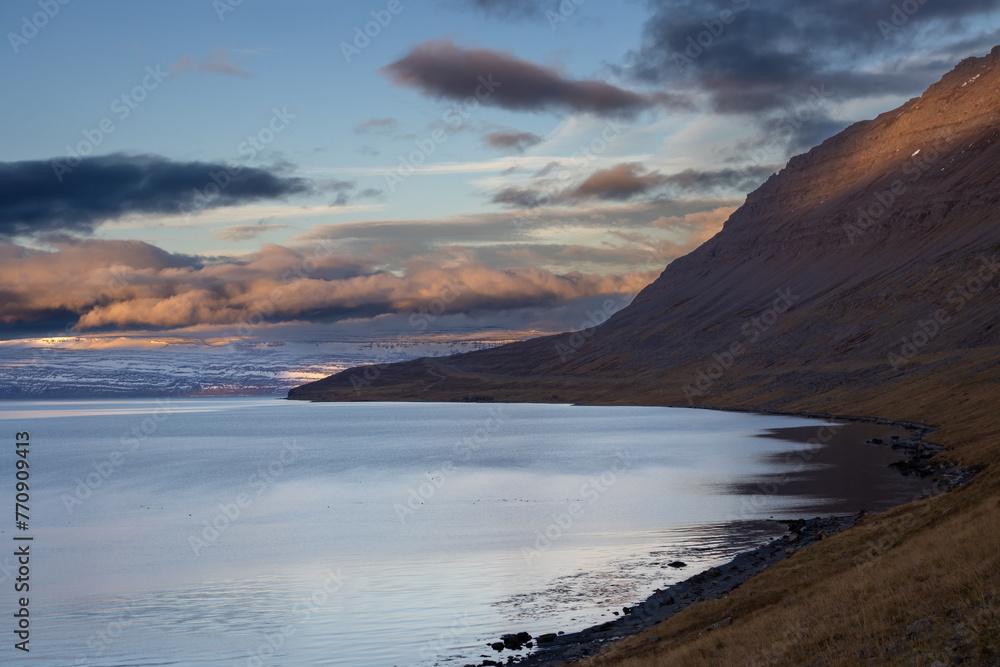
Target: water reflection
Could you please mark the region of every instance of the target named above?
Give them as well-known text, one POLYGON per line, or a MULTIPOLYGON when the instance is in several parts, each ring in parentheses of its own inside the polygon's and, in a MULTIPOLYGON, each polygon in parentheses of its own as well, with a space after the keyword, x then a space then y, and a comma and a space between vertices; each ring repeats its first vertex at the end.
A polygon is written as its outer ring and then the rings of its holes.
POLYGON ((529 405, 353 404, 322 405, 242 399, 177 400, 178 409, 164 413, 156 401, 31 402, 0 405, 0 415, 32 432, 37 572, 37 664, 173 665, 240 664, 463 665, 501 632, 582 628, 664 586, 783 531, 767 517, 822 511, 910 494, 905 484, 878 487, 881 499, 867 493, 883 476, 896 478, 877 457, 863 460, 864 474, 850 484, 816 486, 818 470, 829 480, 857 472, 864 454, 891 450, 826 451, 858 445, 849 438, 816 451, 808 470, 795 470, 783 458, 803 448, 797 431, 767 429, 817 429, 819 422, 803 419, 679 409, 529 405), (132 432, 153 414, 164 414, 154 430, 123 452, 121 434, 132 432), (782 493, 761 493, 759 485, 782 478, 782 493), (675 558, 691 564, 684 573, 663 566, 675 558))

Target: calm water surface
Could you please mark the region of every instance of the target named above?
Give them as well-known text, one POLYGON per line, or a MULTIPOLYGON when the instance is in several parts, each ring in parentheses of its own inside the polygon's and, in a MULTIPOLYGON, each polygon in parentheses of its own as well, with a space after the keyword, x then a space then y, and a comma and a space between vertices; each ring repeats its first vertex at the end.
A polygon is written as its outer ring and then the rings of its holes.
MULTIPOLYGON (((0 421, 12 442, 14 431, 31 431, 31 665, 465 665, 491 653, 486 644, 504 632, 574 630, 596 623, 648 593, 784 531, 766 518, 852 509, 861 499, 834 496, 828 483, 812 494, 801 476, 830 463, 812 455, 820 445, 796 444, 772 429, 806 434, 825 425, 808 419, 665 408, 458 404, 314 404, 258 399, 0 402, 0 421), (796 496, 771 492, 785 479, 795 479, 796 496), (663 566, 676 558, 692 565, 680 573, 663 566)), ((880 487, 880 499, 864 498, 867 509, 907 500, 915 488, 885 468, 893 452, 868 446, 865 460, 833 473, 880 487)), ((5 606, 12 604, 12 557, 0 557, 5 606)), ((13 464, 3 463, 3 499, 13 505, 13 464)), ((15 532, 12 519, 0 535, 9 544, 15 532)))

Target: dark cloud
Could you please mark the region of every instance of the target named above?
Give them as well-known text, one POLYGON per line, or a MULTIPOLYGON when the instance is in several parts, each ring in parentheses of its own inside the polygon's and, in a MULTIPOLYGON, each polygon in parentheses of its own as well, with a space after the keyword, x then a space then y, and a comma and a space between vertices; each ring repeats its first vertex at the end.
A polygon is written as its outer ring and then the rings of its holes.
POLYGON ((666 93, 646 94, 623 89, 598 80, 575 80, 567 78, 553 69, 515 58, 509 54, 483 49, 462 49, 446 38, 426 42, 416 47, 407 56, 381 69, 395 85, 411 87, 433 97, 462 101, 472 98, 483 104, 519 111, 564 110, 610 116, 629 116, 646 109, 658 106, 678 107, 686 104, 685 100, 666 93))
POLYGON ((883 0, 859 0, 803 3, 796 0, 775 0, 765 3, 742 0, 653 0, 654 14, 645 24, 643 46, 629 56, 626 70, 637 81, 707 91, 713 110, 725 113, 759 113, 779 109, 790 109, 808 99, 814 87, 826 86, 837 99, 919 92, 951 66, 949 59, 927 60, 924 34, 934 34, 934 42, 967 40, 963 24, 998 10, 996 0, 960 0, 922 3, 898 30, 893 23, 894 5, 883 0), (904 64, 889 68, 872 66, 893 60, 904 64))
POLYGON ((574 200, 595 198, 605 200, 627 200, 637 195, 645 193, 665 183, 667 178, 658 172, 649 172, 639 163, 621 163, 609 169, 597 171, 568 193, 567 197, 574 200))
POLYGON ((627 201, 643 196, 662 196, 667 193, 682 194, 744 193, 756 188, 775 171, 775 167, 767 165, 723 169, 714 171, 701 171, 690 169, 675 174, 665 175, 658 171, 650 171, 640 163, 628 162, 595 172, 575 186, 549 189, 538 186, 519 187, 514 185, 495 192, 491 201, 510 208, 523 208, 528 209, 554 205, 577 204, 593 200, 610 201, 627 201))
POLYGON ((159 156, 115 154, 101 157, 83 158, 77 166, 68 169, 62 161, 29 161, 0 163, 0 236, 7 237, 56 231, 91 233, 100 223, 132 214, 180 214, 200 209, 238 205, 265 199, 273 199, 309 191, 308 183, 302 179, 283 176, 266 169, 243 167, 238 169, 222 163, 176 162, 159 156))
POLYGON ((509 208, 518 208, 525 209, 536 208, 553 202, 551 195, 545 194, 540 188, 526 187, 510 186, 501 189, 494 194, 491 200, 494 203, 500 204, 509 208))
POLYGON ((520 153, 532 146, 536 145, 542 141, 542 137, 530 132, 506 131, 495 131, 484 136, 483 140, 486 145, 503 150, 511 150, 520 153))

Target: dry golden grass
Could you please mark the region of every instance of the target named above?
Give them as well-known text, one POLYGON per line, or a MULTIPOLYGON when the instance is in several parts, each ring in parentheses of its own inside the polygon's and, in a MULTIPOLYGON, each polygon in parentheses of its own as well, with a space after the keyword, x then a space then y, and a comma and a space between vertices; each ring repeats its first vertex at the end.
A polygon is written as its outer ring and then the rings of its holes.
MULTIPOLYGON (((945 664, 1000 665, 1000 470, 993 466, 953 493, 910 503, 884 513, 867 516, 859 526, 803 550, 743 585, 722 600, 699 603, 636 637, 619 642, 602 654, 579 664, 588 667, 654 667, 738 665, 932 665, 936 660, 945 664), (733 623, 721 629, 706 632, 707 626, 731 616, 733 623)), ((933 440, 953 448, 952 457, 983 464, 1000 454, 995 383, 985 383, 959 401, 936 400, 928 412, 945 418, 933 440)), ((914 419, 915 401, 896 405, 892 391, 879 399, 898 410, 885 416, 914 419)))
POLYGON ((997 595, 1000 566, 1000 529, 996 496, 979 498, 969 510, 959 513, 942 501, 918 503, 890 516, 873 517, 862 526, 798 554, 755 579, 722 600, 699 604, 637 637, 620 643, 603 656, 581 663, 590 667, 604 666, 747 665, 855 665, 859 664, 928 665, 937 660, 950 664, 959 655, 970 664, 987 664, 1000 653, 1000 599, 997 595), (734 619, 728 627, 706 633, 705 627, 726 617, 734 619), (887 550, 871 559, 867 556, 873 545, 886 545, 887 550))

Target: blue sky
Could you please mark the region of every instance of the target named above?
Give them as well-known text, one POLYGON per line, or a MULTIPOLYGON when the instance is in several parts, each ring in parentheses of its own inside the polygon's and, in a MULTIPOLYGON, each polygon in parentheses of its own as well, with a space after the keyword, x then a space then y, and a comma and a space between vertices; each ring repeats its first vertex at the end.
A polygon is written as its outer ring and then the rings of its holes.
MULTIPOLYGON (((17 81, 30 103, 4 107, 4 125, 19 129, 9 137, 3 158, 14 161, 61 155, 94 132, 103 118, 111 118, 116 128, 97 147, 96 153, 153 153, 179 160, 240 161, 239 145, 266 125, 274 108, 285 109, 296 118, 261 154, 256 164, 290 161, 302 171, 346 179, 364 171, 390 168, 414 148, 413 140, 429 133, 427 127, 453 105, 391 86, 377 71, 422 42, 448 35, 464 45, 510 51, 527 60, 561 66, 579 78, 606 75, 605 64, 637 44, 645 11, 636 3, 625 3, 612 10, 598 2, 585 3, 554 30, 546 18, 508 23, 464 9, 446 11, 429 2, 400 2, 401 9, 364 50, 346 60, 340 44, 355 45, 355 29, 373 21, 372 11, 385 13, 387 3, 246 2, 221 13, 207 0, 183 0, 169 3, 139 2, 69 3, 14 56, 3 58, 4 79, 17 81), (168 72, 180 59, 190 57, 196 66, 217 59, 233 65, 236 74, 190 71, 166 79, 122 121, 112 102, 142 83, 149 67, 168 72), (355 128, 371 118, 397 118, 393 136, 354 133, 355 128)), ((317 216, 324 221, 410 217, 441 217, 482 207, 465 174, 422 177, 434 182, 409 184, 379 201, 377 210, 317 216), (447 198, 432 193, 447 188, 447 198)), ((437 164, 503 158, 505 153, 485 150, 474 131, 454 132, 429 161, 437 164)), ((470 123, 495 123, 546 136, 567 120, 549 113, 518 114, 496 109, 472 116, 470 123)), ((5 2, 0 26, 18 26, 20 18, 38 11, 36 2, 5 2)), ((359 187, 385 188, 384 176, 369 174, 356 177, 359 187)), ((172 250, 197 250, 167 236, 172 250)))
POLYGON ((457 280, 463 295, 447 306, 453 315, 524 323, 523 309, 538 313, 600 298, 635 293, 670 261, 712 236, 748 193, 788 159, 857 120, 874 116, 919 93, 965 56, 982 54, 998 41, 996 3, 977 0, 906 6, 869 0, 803 5, 786 0, 634 1, 414 0, 351 2, 252 0, 103 1, 11 0, 0 6, 0 75, 10 98, 0 109, 3 133, 0 175, 0 251, 6 264, 3 325, 117 329, 219 326, 246 319, 275 288, 295 295, 267 308, 274 323, 401 316, 429 306, 457 280), (449 122, 483 75, 501 83, 457 126, 449 122), (225 168, 240 175, 201 205, 197 195, 225 168), (422 146, 434 147, 405 178, 398 170, 422 146), (89 154, 65 174, 55 164, 74 165, 76 149, 89 154), (371 42, 354 40, 367 26, 371 42))

